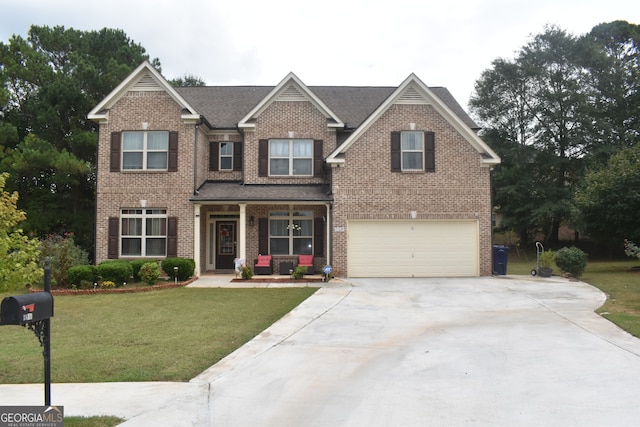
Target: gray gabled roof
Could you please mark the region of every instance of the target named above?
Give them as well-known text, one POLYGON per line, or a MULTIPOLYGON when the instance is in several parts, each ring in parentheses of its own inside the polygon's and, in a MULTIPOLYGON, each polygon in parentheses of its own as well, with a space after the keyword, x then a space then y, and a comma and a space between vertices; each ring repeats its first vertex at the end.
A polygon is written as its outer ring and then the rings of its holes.
POLYGON ((243 184, 240 182, 229 182, 207 181, 197 190, 197 194, 193 195, 190 200, 197 202, 227 202, 231 201, 257 203, 263 202, 274 203, 278 202, 285 203, 294 203, 308 202, 313 203, 324 202, 326 203, 331 201, 332 197, 329 193, 329 186, 324 184, 243 184))
MULTIPOLYGON (((187 101, 215 128, 234 129, 240 121, 273 90, 276 86, 204 86, 202 87, 180 87, 175 90, 187 101)), ((350 128, 356 128, 366 120, 397 88, 393 87, 322 86, 309 86, 308 88, 350 128)), ((478 125, 471 119, 446 88, 442 87, 434 87, 430 90, 457 114, 466 125, 475 130, 479 129, 478 125)))

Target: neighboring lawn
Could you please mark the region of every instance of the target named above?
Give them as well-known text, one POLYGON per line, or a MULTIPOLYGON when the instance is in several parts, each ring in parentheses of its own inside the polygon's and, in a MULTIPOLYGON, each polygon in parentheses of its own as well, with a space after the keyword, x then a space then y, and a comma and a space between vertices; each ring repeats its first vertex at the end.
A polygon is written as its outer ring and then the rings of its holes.
MULTIPOLYGON (((600 289, 608 296, 608 300, 597 312, 623 329, 635 336, 640 338, 640 268, 640 263, 636 260, 622 260, 620 261, 589 261, 586 269, 580 280, 590 284, 600 289)), ((528 275, 536 263, 535 255, 529 257, 529 262, 510 257, 507 265, 507 273, 517 275, 528 275)), ((556 267, 553 274, 562 274, 556 267)))
MULTIPOLYGON (((101 294, 54 297, 54 316, 51 321, 51 374, 53 383, 141 381, 188 381, 244 344, 290 311, 315 292, 317 288, 222 289, 178 288, 158 291, 124 294, 101 294)), ((0 384, 43 382, 43 359, 41 347, 34 333, 25 327, 9 325, 0 327, 0 384)))
POLYGON ((107 416, 101 417, 64 417, 64 427, 111 427, 116 426, 123 423, 126 420, 115 417, 107 416))

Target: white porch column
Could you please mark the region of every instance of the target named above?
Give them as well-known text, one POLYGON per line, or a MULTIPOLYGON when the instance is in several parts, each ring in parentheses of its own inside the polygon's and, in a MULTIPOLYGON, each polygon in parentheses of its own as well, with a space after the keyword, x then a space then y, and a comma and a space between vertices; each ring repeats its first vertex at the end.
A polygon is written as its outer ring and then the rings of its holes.
POLYGON ((201 205, 199 204, 194 204, 194 250, 193 250, 195 265, 194 276, 199 277, 201 273, 200 267, 201 255, 200 234, 201 236, 201 223, 200 219, 201 205))
POLYGON ((332 244, 331 237, 331 216, 330 207, 331 205, 327 203, 326 206, 326 214, 325 218, 326 228, 326 243, 325 245, 326 249, 326 253, 327 265, 331 265, 332 260, 331 259, 331 248, 332 244))
POLYGON ((244 259, 248 266, 249 264, 246 258, 246 242, 247 240, 246 235, 247 231, 246 226, 247 222, 246 217, 246 204, 239 204, 240 215, 239 220, 238 231, 238 258, 244 259))

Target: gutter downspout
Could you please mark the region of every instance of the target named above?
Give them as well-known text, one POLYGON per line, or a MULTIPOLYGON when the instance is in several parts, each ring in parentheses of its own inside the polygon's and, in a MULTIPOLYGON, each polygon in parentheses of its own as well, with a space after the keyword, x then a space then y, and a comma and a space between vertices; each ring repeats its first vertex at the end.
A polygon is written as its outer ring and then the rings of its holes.
POLYGON ((197 154, 198 150, 198 142, 199 126, 204 122, 201 115, 198 122, 196 122, 194 129, 194 154, 193 159, 194 157, 193 164, 193 195, 198 195, 197 186, 197 181, 198 171, 197 162, 198 158, 197 154))

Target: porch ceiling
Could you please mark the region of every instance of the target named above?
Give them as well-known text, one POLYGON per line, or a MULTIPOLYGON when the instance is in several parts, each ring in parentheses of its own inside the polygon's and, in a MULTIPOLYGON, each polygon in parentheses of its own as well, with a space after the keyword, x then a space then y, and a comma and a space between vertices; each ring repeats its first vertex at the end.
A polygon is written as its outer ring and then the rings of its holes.
POLYGON ((198 189, 197 193, 189 199, 193 202, 226 202, 271 203, 278 203, 309 202, 324 203, 331 202, 333 199, 329 192, 329 186, 325 184, 311 184, 307 185, 289 184, 270 185, 266 184, 242 184, 238 182, 207 182, 198 189))

